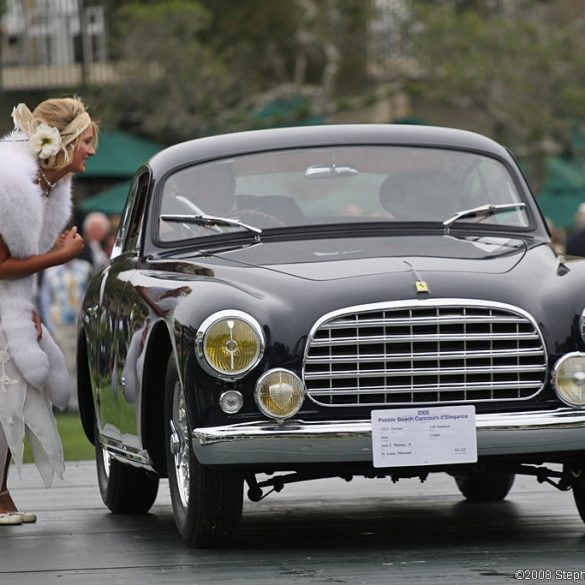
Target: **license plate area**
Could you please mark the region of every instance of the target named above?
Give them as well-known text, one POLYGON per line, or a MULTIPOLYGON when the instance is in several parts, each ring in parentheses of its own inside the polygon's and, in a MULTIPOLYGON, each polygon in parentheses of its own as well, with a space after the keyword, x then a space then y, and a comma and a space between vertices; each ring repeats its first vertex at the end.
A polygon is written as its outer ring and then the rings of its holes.
POLYGON ((470 463, 477 462, 477 438, 475 416, 475 407, 471 405, 459 406, 395 409, 376 409, 371 412, 373 467, 399 467, 470 463))

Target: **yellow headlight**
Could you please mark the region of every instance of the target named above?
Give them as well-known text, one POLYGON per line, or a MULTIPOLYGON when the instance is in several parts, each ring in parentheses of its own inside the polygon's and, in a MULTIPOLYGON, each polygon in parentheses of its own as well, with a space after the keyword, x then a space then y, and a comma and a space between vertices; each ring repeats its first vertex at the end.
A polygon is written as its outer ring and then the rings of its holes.
POLYGON ((236 377, 245 373, 255 366, 261 358, 264 348, 262 331, 258 323, 249 316, 237 311, 228 312, 226 311, 211 317, 203 323, 198 333, 198 356, 203 359, 202 363, 211 367, 215 372, 230 377, 236 377))
POLYGON ((553 382, 555 390, 560 399, 567 404, 573 406, 585 406, 585 354, 578 352, 572 352, 559 359, 555 365, 553 372, 553 382))
POLYGON ((256 402, 260 410, 269 417, 280 419, 288 418, 296 414, 300 409, 304 400, 305 390, 303 383, 295 374, 287 370, 281 369, 275 369, 267 372, 261 376, 256 385, 255 396, 256 402))

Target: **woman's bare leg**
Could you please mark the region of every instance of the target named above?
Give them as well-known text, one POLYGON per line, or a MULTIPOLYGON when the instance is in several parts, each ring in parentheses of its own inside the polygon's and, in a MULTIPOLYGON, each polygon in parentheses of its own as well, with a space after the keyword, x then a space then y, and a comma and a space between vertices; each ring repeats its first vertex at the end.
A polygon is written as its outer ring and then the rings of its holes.
POLYGON ((0 488, 0 492, 3 492, 7 490, 7 483, 8 471, 10 463, 10 460, 11 456, 10 451, 7 451, 6 458, 4 462, 2 480, 2 484, 0 488))
POLYGON ((4 434, 0 427, 0 465, 2 465, 2 482, 0 488, 0 513, 16 511, 16 507, 9 493, 8 494, 7 481, 9 468, 11 461, 11 454, 8 448, 4 434))

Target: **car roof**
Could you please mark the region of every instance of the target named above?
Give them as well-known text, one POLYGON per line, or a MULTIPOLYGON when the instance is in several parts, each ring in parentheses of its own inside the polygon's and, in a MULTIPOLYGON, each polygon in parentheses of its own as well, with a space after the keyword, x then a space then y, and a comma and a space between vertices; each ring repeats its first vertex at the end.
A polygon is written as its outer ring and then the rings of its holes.
POLYGON ((148 162, 155 176, 163 174, 172 168, 178 167, 194 162, 234 156, 241 154, 275 150, 286 148, 296 148, 341 145, 392 145, 449 148, 480 152, 510 160, 511 156, 505 148, 490 138, 470 131, 441 127, 392 124, 354 124, 352 125, 324 125, 256 130, 211 136, 183 142, 165 149, 154 155, 148 162))

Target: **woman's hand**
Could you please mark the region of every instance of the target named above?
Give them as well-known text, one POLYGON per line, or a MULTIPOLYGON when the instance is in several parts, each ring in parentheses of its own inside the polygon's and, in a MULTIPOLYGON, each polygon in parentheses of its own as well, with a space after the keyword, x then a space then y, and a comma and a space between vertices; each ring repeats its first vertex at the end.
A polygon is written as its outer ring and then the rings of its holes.
POLYGON ((33 308, 32 315, 32 320, 35 325, 37 335, 37 339, 39 342, 42 338, 42 323, 40 317, 33 308))
POLYGON ((64 263, 78 256, 83 251, 84 243, 82 236, 77 233, 77 228, 74 227, 65 232, 59 237, 55 243, 54 249, 63 252, 65 256, 64 263))
POLYGON ((58 250, 62 248, 65 239, 67 234, 67 231, 65 231, 60 234, 59 235, 54 244, 52 248, 52 250, 58 250))

